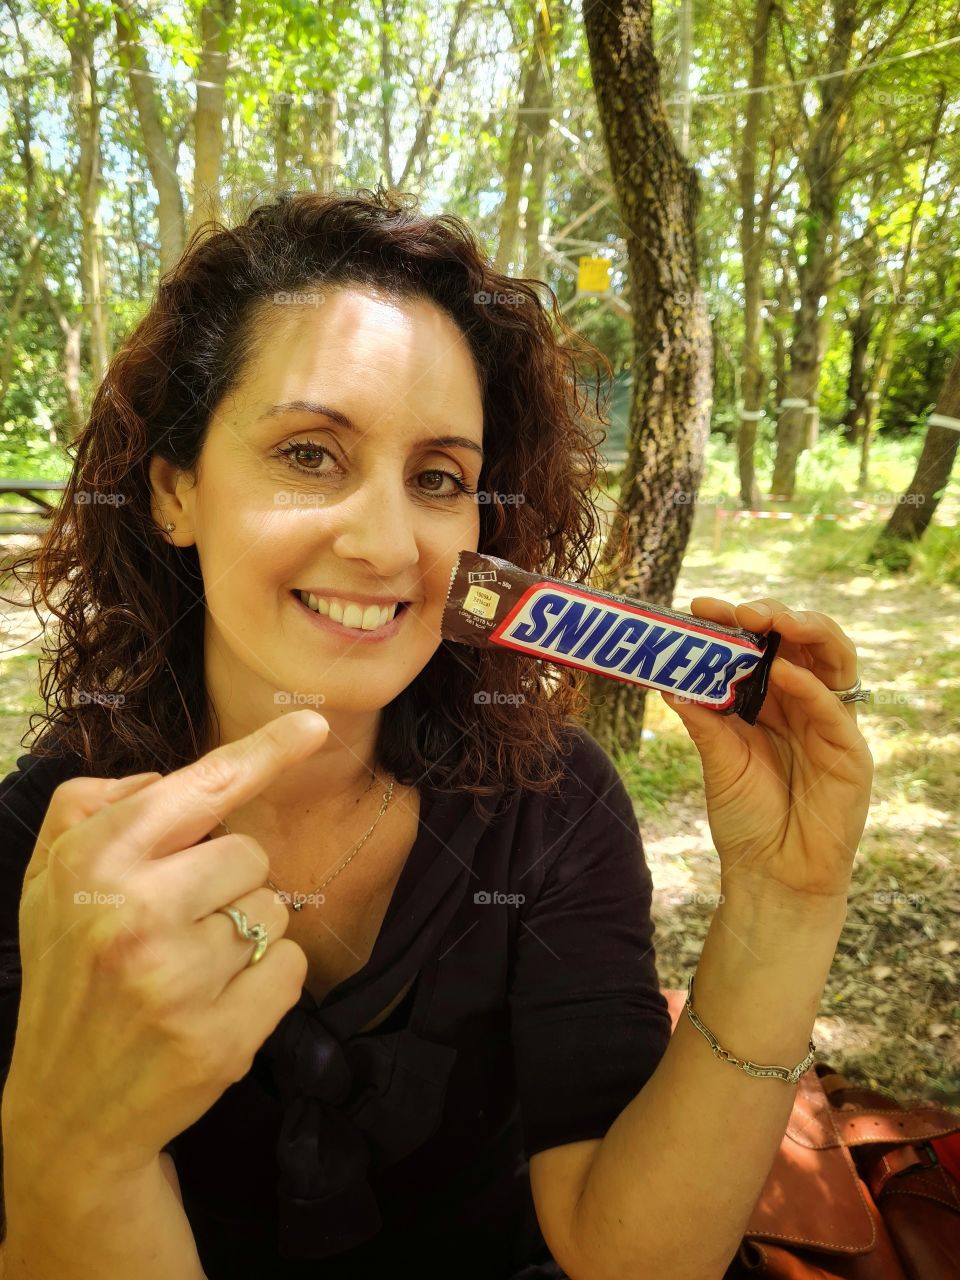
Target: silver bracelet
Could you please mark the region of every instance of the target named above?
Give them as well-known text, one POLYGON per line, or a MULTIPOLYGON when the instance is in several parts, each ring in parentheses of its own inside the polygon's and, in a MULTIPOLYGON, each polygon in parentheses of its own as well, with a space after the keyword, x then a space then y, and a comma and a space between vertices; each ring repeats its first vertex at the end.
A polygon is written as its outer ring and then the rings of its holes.
POLYGON ((707 1038, 716 1057, 739 1067, 752 1076, 759 1077, 775 1077, 791 1083, 796 1083, 814 1060, 816 1049, 812 1038, 809 1042, 809 1052, 802 1062, 791 1070, 780 1066, 763 1066, 737 1058, 721 1047, 716 1039, 699 1018, 692 1007, 694 974, 691 974, 688 981, 688 999, 685 1005, 685 1009, 694 1025, 707 1038))

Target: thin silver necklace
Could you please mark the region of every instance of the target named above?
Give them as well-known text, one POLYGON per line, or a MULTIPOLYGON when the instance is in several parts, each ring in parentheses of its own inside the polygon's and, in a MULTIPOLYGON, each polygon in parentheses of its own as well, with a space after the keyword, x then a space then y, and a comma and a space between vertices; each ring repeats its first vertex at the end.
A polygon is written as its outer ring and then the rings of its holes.
MULTIPOLYGON (((294 910, 298 912, 302 910, 303 902, 316 894, 331 880, 342 871, 372 834, 386 811, 394 790, 395 779, 391 779, 388 789, 384 794, 380 810, 374 822, 349 855, 311 894, 301 896, 299 901, 295 899, 291 904, 294 910)), ((289 902, 291 896, 281 889, 269 877, 266 883, 289 902)), ((225 822, 221 820, 221 824, 229 834, 233 834, 225 822)))

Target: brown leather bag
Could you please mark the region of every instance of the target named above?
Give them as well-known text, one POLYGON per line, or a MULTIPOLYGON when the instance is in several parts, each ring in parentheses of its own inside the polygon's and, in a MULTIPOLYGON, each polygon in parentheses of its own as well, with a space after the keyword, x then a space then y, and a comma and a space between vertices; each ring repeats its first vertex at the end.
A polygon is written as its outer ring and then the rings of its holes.
MULTIPOLYGON (((883 1092, 856 1087, 826 1063, 816 1062, 801 1076, 786 1131, 737 1253, 723 1280, 956 1280, 960 1275, 960 1184, 939 1162, 931 1140, 960 1130, 960 1114, 912 1098, 905 1106, 883 1092)), ((665 989, 674 1029, 686 1000, 686 991, 665 989)))

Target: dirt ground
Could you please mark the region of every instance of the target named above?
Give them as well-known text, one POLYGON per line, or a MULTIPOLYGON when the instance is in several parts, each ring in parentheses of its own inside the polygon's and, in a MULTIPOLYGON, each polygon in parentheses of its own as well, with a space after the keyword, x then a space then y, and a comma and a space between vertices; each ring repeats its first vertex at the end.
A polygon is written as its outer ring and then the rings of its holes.
MULTIPOLYGON (((872 805, 856 864, 847 918, 813 1033, 821 1058, 858 1081, 906 1096, 927 1096, 960 1108, 960 1006, 958 1002, 960 888, 957 873, 960 802, 960 590, 828 571, 804 575, 790 567, 806 558, 745 547, 731 570, 701 541, 690 546, 675 597, 676 607, 686 610, 693 595, 712 594, 738 603, 769 594, 792 606, 831 614, 858 645, 864 686, 874 690, 874 703, 859 709, 860 723, 877 764, 872 805)), ((719 890, 719 877, 701 789, 688 785, 660 809, 637 806, 646 854, 654 875, 657 961, 662 985, 683 989, 699 955, 719 890)), ((37 682, 38 627, 32 613, 6 610, 0 636, 0 769, 12 771, 30 711, 39 705, 37 682)), ((647 732, 662 736, 680 735, 693 751, 679 722, 656 697, 648 699, 647 732)))
MULTIPOLYGON (((857 644, 863 685, 873 691, 874 703, 858 705, 858 721, 875 759, 875 774, 871 808, 855 866, 847 917, 813 1033, 819 1056, 856 1081, 904 1095, 935 1097, 944 1105, 960 1107, 960 1007, 958 1003, 960 884, 957 873, 960 796, 958 687, 960 683, 960 592, 955 588, 826 573, 805 576, 790 569, 797 557, 767 558, 765 574, 721 569, 706 549, 687 556, 674 601, 684 611, 694 596, 707 593, 739 604, 764 595, 832 616, 857 644)), ((654 881, 657 959, 662 986, 682 988, 694 968, 715 907, 711 897, 719 892, 718 862, 709 832, 703 795, 690 792, 670 803, 665 813, 637 812, 654 881)), ((654 697, 646 721, 653 733, 674 733, 679 721, 654 697)))

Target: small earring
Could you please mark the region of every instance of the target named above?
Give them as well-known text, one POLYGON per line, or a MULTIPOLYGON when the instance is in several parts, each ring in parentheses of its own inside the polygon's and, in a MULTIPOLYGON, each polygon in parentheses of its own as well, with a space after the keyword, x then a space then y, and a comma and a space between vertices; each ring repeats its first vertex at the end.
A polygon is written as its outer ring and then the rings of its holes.
POLYGON ((165 527, 167 531, 172 531, 175 527, 176 526, 172 523, 166 523, 165 527))

